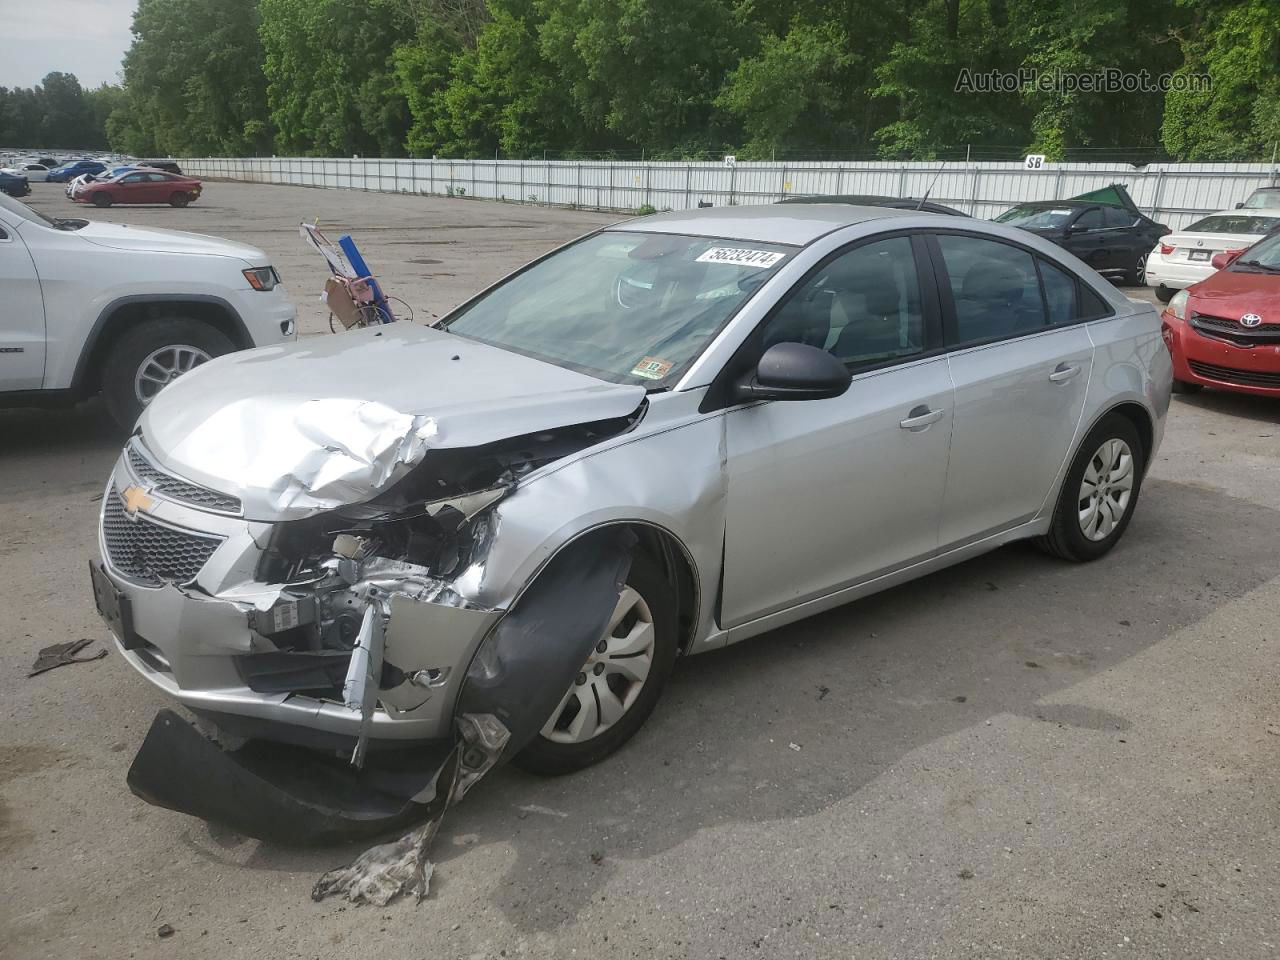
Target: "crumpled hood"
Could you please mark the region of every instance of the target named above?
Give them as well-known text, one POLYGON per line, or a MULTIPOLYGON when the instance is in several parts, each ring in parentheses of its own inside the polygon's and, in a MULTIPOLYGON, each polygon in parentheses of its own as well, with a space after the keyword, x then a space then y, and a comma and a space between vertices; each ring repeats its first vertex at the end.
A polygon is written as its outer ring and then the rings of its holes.
POLYGON ((1190 288, 1189 295, 1194 309, 1215 316, 1236 320, 1246 313, 1256 313, 1262 317, 1264 323, 1280 323, 1280 275, 1239 272, 1224 270, 1216 273, 1190 288))
POLYGON ((473 447, 514 436, 629 415, 645 400, 642 386, 615 384, 432 328, 402 323, 231 354, 205 364, 166 387, 145 410, 139 423, 145 444, 159 463, 179 476, 241 499, 246 518, 267 521, 293 519, 369 499, 399 479, 432 448, 473 447))
POLYGON ((88 242, 118 249, 166 253, 213 255, 239 258, 259 267, 270 262, 263 251, 253 247, 215 237, 180 231, 91 221, 75 234, 88 242))

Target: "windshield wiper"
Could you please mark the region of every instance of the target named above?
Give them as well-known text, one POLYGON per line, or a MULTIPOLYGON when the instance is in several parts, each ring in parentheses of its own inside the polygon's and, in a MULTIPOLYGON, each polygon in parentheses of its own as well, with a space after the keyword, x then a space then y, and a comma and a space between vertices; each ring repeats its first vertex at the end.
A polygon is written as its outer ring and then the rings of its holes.
POLYGON ((1264 264, 1257 260, 1237 260, 1232 265, 1238 265, 1251 267, 1255 267, 1268 273, 1280 272, 1280 266, 1264 264))

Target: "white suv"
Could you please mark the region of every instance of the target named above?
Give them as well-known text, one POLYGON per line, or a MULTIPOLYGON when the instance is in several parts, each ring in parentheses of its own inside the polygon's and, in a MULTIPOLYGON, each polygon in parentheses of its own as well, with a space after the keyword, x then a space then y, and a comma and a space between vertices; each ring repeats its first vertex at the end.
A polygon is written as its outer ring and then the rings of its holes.
POLYGON ((100 391, 114 419, 130 427, 143 408, 164 385, 209 358, 241 349, 295 339, 295 309, 263 251, 230 241, 190 233, 70 219, 52 220, 13 198, 0 196, 0 401, 0 407, 74 401, 100 391))

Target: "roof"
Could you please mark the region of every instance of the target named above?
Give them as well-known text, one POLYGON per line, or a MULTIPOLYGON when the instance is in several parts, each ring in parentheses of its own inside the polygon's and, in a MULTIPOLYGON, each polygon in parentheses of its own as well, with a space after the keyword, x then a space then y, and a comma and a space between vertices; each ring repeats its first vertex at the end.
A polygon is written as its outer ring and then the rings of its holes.
POLYGON ((915 211, 890 208, 818 203, 814 204, 775 204, 751 206, 728 206, 661 213, 616 224, 608 229, 703 236, 733 240, 805 245, 838 228, 871 220, 905 216, 922 216, 915 211))
POLYGON ((903 198, 875 195, 821 195, 815 194, 788 197, 777 202, 783 204, 806 203, 837 203, 866 206, 884 207, 947 214, 955 216, 968 216, 955 208, 927 199, 907 197, 903 198))

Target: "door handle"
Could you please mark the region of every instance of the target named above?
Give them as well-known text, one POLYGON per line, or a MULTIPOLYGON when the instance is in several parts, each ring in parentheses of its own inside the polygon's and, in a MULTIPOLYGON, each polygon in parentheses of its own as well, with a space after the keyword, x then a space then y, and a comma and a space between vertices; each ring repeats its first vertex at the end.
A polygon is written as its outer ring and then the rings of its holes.
POLYGON ((1060 363, 1049 376, 1049 380, 1056 383, 1062 383, 1068 381, 1078 375, 1081 370, 1081 366, 1072 364, 1060 363))
POLYGON ((921 431, 941 419, 945 411, 940 409, 932 410, 926 405, 919 405, 911 410, 907 418, 900 421, 900 427, 905 430, 916 432, 921 431))

